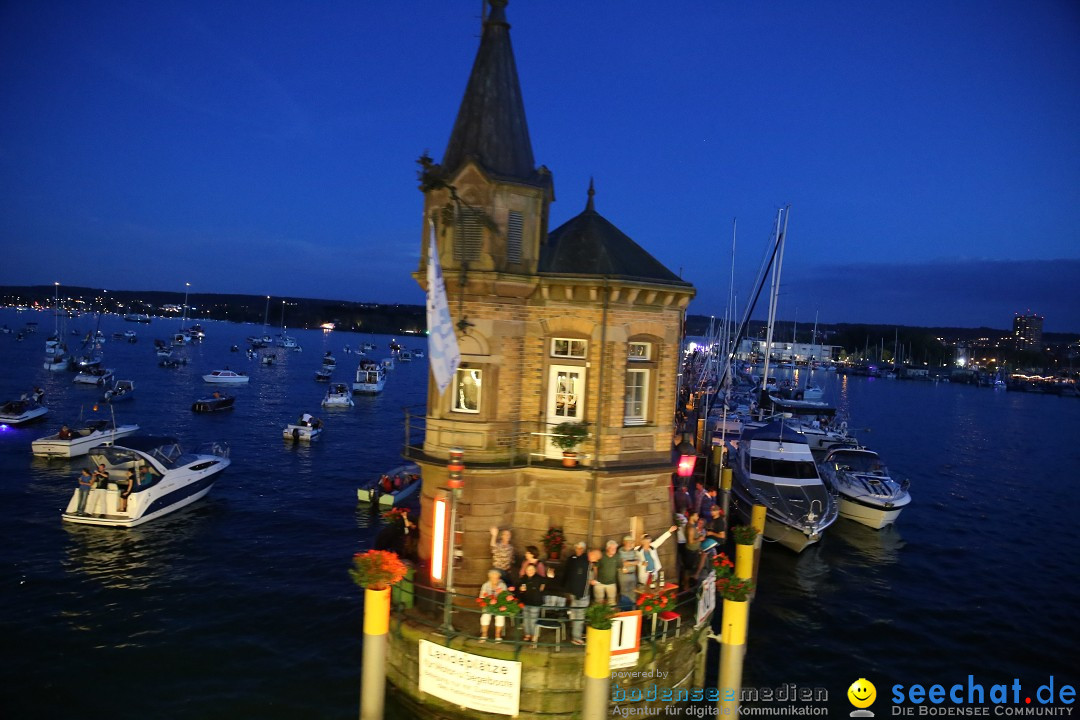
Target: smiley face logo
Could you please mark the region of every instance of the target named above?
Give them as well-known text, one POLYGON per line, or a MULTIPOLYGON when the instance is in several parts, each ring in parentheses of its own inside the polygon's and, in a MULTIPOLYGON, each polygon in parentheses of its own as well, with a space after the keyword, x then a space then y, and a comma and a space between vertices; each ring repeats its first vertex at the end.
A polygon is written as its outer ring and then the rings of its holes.
POLYGON ((848 689, 847 694, 849 700, 853 706, 860 709, 864 709, 873 704, 876 698, 876 688, 871 682, 864 678, 860 678, 853 683, 848 689))

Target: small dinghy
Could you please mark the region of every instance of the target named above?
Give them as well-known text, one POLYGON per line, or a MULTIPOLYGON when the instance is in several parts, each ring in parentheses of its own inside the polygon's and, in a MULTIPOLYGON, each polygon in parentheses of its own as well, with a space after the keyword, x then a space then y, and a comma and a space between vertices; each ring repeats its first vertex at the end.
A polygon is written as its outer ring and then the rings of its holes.
POLYGON ((129 380, 119 380, 109 389, 104 392, 102 400, 108 403, 114 403, 123 401, 133 399, 135 388, 133 381, 129 380))
POLYGON ((323 408, 334 407, 350 407, 354 406, 351 389, 346 383, 334 383, 328 390, 322 402, 323 408))

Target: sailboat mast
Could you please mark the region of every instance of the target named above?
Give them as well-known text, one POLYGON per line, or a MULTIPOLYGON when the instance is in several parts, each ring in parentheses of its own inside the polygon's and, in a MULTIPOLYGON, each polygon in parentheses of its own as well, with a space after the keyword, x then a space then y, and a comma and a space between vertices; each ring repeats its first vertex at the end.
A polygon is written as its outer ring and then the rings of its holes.
POLYGON ((189 294, 190 282, 185 282, 185 290, 184 301, 182 309, 182 316, 180 328, 180 332, 183 332, 185 330, 186 320, 186 316, 188 305, 188 298, 189 294))
POLYGON ((269 294, 266 298, 266 305, 264 313, 264 332, 268 331, 268 316, 270 297, 269 294))
POLYGON ((778 210, 776 225, 777 241, 777 256, 772 278, 770 302, 767 325, 765 358, 763 370, 761 394, 762 404, 766 401, 768 376, 775 320, 778 298, 786 231, 790 209, 786 208, 778 210), (783 228, 781 231, 781 218, 783 218, 783 228))

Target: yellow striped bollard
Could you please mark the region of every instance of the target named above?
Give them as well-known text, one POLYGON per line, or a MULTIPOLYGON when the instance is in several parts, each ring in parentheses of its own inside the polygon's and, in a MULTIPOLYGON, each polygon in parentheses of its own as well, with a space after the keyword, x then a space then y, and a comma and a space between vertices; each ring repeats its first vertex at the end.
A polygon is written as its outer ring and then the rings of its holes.
POLYGON ((610 675, 611 629, 598 629, 587 625, 586 631, 585 674, 582 713, 582 720, 603 720, 607 717, 610 695, 610 675))
POLYGON ((365 588, 361 691, 360 703, 361 709, 360 716, 361 720, 383 720, 385 703, 387 642, 390 612, 391 592, 389 588, 379 589, 365 588))

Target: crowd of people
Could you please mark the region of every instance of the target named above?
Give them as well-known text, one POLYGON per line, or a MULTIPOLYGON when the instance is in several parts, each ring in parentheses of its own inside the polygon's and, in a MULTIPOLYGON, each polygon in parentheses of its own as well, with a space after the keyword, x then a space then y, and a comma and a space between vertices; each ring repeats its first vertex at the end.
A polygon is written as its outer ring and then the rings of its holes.
MULTIPOLYGON (((82 469, 77 479, 78 499, 76 514, 82 516, 88 516, 87 505, 91 490, 96 489, 107 490, 110 483, 115 483, 119 492, 117 503, 117 512, 127 513, 129 499, 132 493, 145 489, 154 483, 160 476, 147 464, 143 464, 141 468, 131 467, 121 481, 112 479, 106 465, 102 463, 92 470, 87 468, 82 469)), ((94 508, 96 515, 104 514, 99 506, 94 508)))

